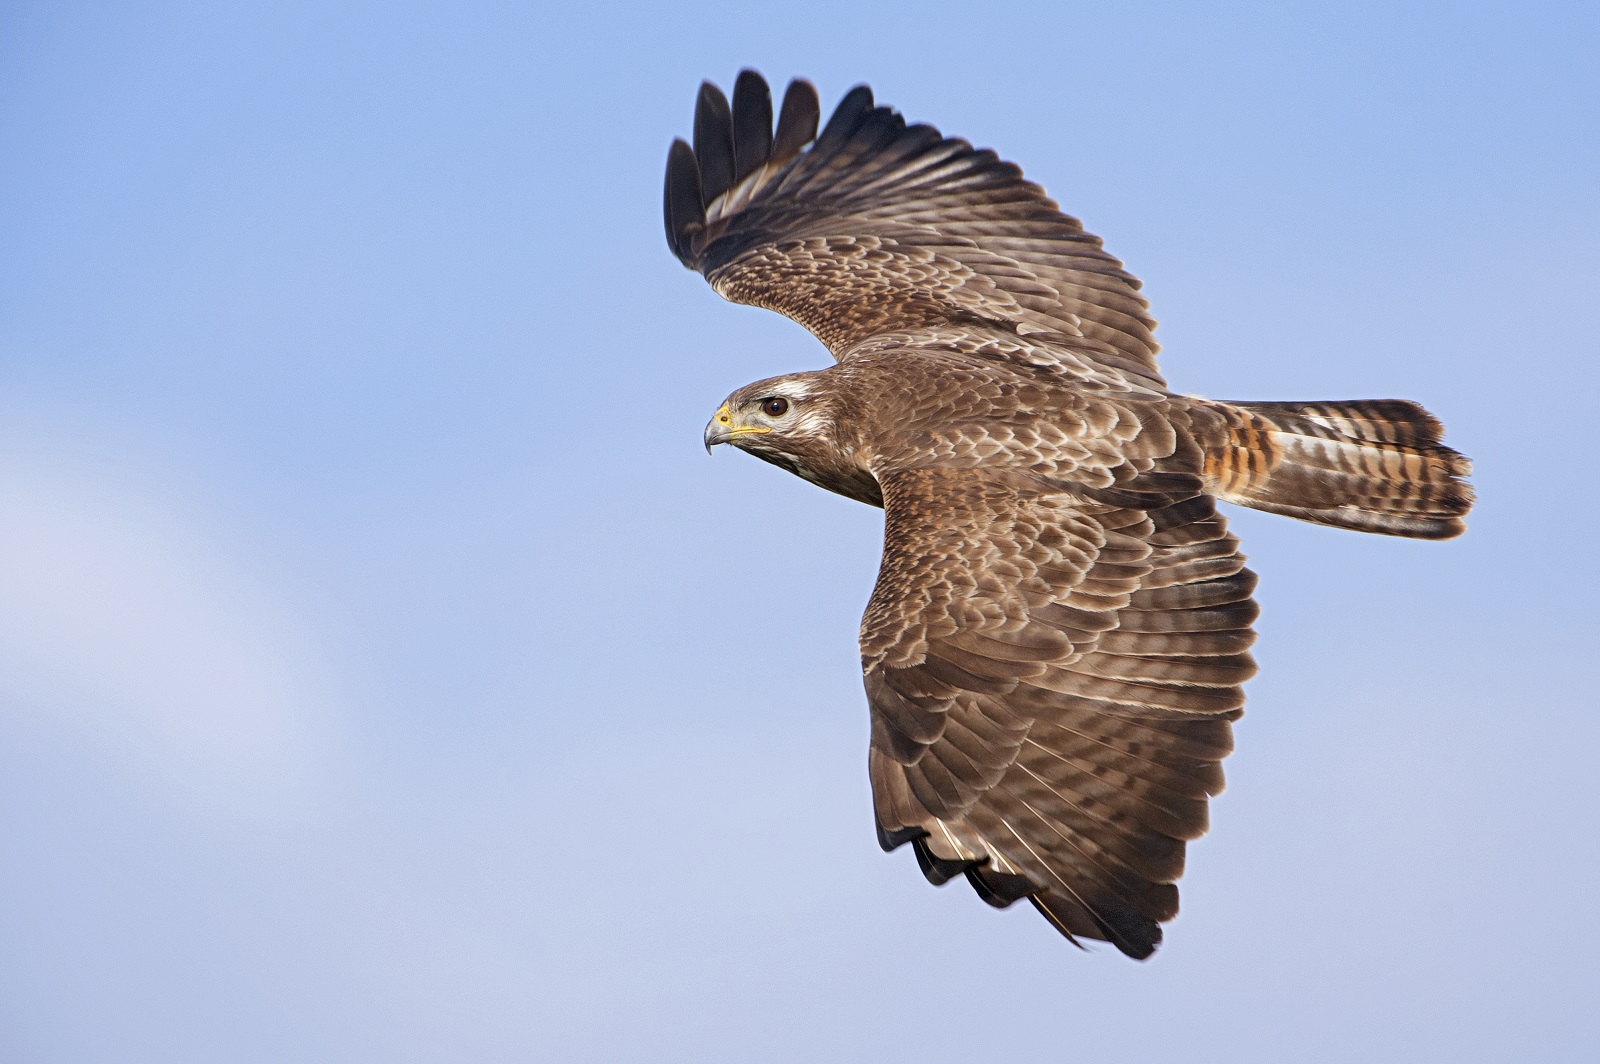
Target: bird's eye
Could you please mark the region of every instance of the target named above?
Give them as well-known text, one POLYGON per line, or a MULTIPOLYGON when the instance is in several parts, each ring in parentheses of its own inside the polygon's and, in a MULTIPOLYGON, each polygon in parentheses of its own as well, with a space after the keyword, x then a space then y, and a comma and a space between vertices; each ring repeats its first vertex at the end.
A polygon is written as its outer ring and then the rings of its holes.
POLYGON ((780 397, 772 397, 762 401, 760 409, 767 415, 774 418, 783 416, 789 410, 789 403, 787 399, 780 397))

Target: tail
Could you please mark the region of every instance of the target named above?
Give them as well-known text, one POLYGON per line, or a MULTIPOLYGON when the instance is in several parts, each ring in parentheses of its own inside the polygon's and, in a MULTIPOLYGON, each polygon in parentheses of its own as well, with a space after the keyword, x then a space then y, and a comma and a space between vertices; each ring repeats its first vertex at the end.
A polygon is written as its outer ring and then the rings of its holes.
POLYGON ((1471 461, 1440 442, 1444 427, 1420 405, 1399 399, 1317 403, 1196 401, 1193 422, 1205 444, 1205 475, 1208 491, 1224 501, 1341 528, 1426 539, 1446 539, 1462 534, 1474 497, 1467 481, 1471 461))

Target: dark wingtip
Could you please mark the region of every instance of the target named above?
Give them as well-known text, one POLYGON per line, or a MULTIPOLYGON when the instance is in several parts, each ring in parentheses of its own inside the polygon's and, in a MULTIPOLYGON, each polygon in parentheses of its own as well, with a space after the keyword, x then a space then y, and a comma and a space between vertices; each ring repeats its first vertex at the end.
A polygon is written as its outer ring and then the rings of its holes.
POLYGON ((977 866, 980 861, 942 858, 934 854, 921 837, 912 840, 914 851, 921 870, 930 883, 936 886, 941 886, 957 876, 964 874, 969 869, 977 866))
POLYGON ((664 218, 668 244, 676 256, 687 265, 692 266, 691 229, 704 223, 705 217, 703 206, 698 165, 694 151, 681 139, 675 139, 669 151, 665 176, 664 199, 664 218))
POLYGON ((767 82, 758 72, 747 68, 740 72, 735 83, 732 107, 734 165, 733 181, 735 185, 768 161, 771 155, 773 143, 773 113, 771 95, 767 82))
POLYGON ((732 112, 726 97, 716 85, 706 81, 701 84, 696 106, 693 137, 693 153, 698 162, 702 208, 732 186, 734 178, 734 148, 732 112))
POLYGON ((1163 931, 1157 922, 1122 905, 1109 905, 1101 903, 1098 907, 1084 907, 1107 940, 1128 957, 1143 961, 1153 955, 1163 939, 1163 931))
POLYGON ((1158 924, 1146 933, 1137 937, 1128 937, 1119 934, 1113 943, 1124 955, 1139 961, 1147 960, 1154 955, 1163 939, 1163 934, 1158 924))
POLYGON ((892 831, 886 830, 881 823, 876 823, 877 837, 881 848, 886 852, 891 852, 903 845, 916 839, 927 837, 929 833, 921 827, 909 827, 896 829, 892 831))
MULTIPOLYGON (((1097 931, 1089 937, 1103 938, 1128 957, 1142 961, 1153 955, 1163 939, 1163 931, 1158 923, 1118 904, 1109 912, 1101 911, 1076 897, 1041 892, 1029 896, 1030 902, 1068 941, 1082 949, 1082 945, 1070 924, 1069 913, 1079 913, 1079 922, 1085 916, 1097 931)), ((1089 934, 1080 925, 1079 933, 1089 934)))
POLYGON ((771 154, 773 161, 781 163, 799 154, 805 145, 816 138, 820 115, 820 99, 814 85, 803 79, 793 79, 787 87, 781 108, 771 154))
POLYGON ((965 870, 966 878, 983 901, 995 908, 1006 908, 1023 898, 1032 896, 1039 890, 1038 886, 1025 876, 1001 872, 985 867, 970 867, 965 870))
POLYGON ((842 138, 852 132, 863 116, 874 108, 874 99, 872 91, 869 86, 862 84, 851 89, 839 103, 819 137, 819 141, 827 141, 842 138))

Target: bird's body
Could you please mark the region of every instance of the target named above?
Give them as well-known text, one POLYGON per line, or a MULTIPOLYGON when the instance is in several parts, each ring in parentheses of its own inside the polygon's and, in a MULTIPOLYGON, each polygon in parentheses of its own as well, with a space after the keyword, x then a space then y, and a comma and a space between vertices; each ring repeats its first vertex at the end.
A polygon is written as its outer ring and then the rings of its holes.
POLYGON ((1394 400, 1335 403, 1226 403, 1170 394, 1156 367, 1152 323, 1131 276, 1012 166, 874 105, 864 88, 849 93, 819 137, 814 89, 792 84, 774 135, 766 83, 745 71, 731 107, 711 85, 702 88, 693 150, 679 141, 669 158, 665 211, 669 244, 728 298, 774 308, 804 323, 834 351, 836 366, 754 383, 732 394, 706 428, 706 446, 727 441, 832 491, 886 509, 884 561, 861 628, 862 663, 873 723, 869 762, 881 844, 912 844, 924 873, 937 884, 963 874, 987 901, 1004 906, 1026 896, 1063 934, 1109 940, 1133 957, 1149 956, 1175 912, 1185 841, 1203 833, 1250 674, 1255 579, 1214 504, 1216 498, 1341 527, 1426 538, 1458 535, 1471 500, 1465 459, 1440 443, 1441 426, 1418 405, 1394 400))

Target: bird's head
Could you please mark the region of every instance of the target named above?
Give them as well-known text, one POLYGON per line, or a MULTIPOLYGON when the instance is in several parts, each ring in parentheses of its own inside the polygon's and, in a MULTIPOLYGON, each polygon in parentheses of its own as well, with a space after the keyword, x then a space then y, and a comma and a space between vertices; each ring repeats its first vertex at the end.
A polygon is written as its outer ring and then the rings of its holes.
POLYGON ((731 394, 713 416, 703 435, 707 450, 726 442, 827 489, 875 505, 881 505, 881 493, 875 479, 860 462, 859 430, 847 428, 854 419, 848 382, 838 376, 837 368, 796 374, 756 382, 731 394))
POLYGON ((820 446, 831 447, 835 420, 833 396, 820 386, 815 374, 794 374, 755 382, 734 392, 720 406, 705 429, 704 440, 708 453, 716 444, 727 443, 782 465, 791 465, 785 458, 794 459, 820 446))

